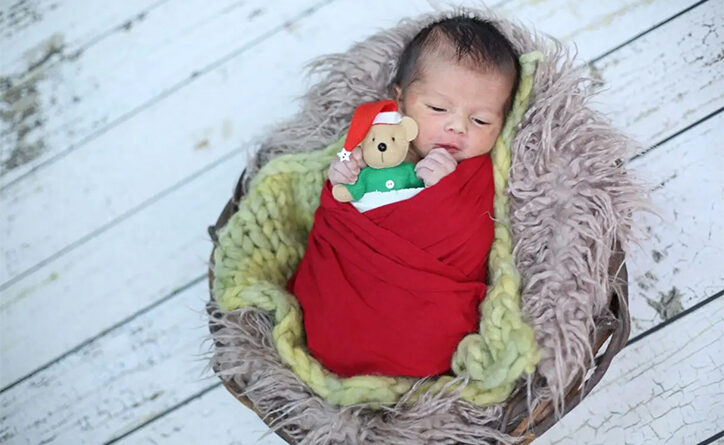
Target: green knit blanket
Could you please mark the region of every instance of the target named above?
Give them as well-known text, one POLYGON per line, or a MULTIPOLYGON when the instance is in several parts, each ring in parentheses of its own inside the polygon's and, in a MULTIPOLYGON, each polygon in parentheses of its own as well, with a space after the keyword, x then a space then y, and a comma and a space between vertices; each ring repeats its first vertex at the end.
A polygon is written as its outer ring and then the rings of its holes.
MULTIPOLYGON (((342 378, 324 368, 306 349, 301 308, 294 296, 284 288, 302 258, 329 164, 343 144, 343 138, 326 148, 315 152, 281 155, 268 162, 251 181, 248 194, 239 205, 239 209, 219 232, 214 257, 213 295, 223 311, 230 311, 241 308, 255 308, 270 312, 274 324, 272 335, 280 357, 314 392, 332 404, 347 405, 368 402, 373 406, 396 403, 418 380, 409 377, 361 376, 342 378)), ((424 392, 459 389, 463 399, 479 406, 502 402, 508 397, 522 372, 533 373, 539 360, 539 353, 532 328, 524 321, 521 313, 520 278, 512 257, 513 241, 509 226, 509 202, 506 194, 513 136, 531 98, 534 73, 542 54, 536 51, 520 56, 521 78, 511 111, 491 153, 495 188, 495 236, 489 255, 490 284, 482 304, 479 332, 467 336, 460 342, 452 360, 452 371, 457 377, 466 373, 470 376, 464 388, 450 375, 427 379, 415 387, 410 402, 424 392)))

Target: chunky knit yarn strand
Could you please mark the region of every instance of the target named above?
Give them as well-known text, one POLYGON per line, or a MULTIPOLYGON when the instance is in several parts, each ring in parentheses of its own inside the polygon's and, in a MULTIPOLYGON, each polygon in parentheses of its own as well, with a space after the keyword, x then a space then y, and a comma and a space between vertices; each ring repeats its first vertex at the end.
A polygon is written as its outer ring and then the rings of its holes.
POLYGON ((266 311, 272 316, 274 343, 282 361, 317 394, 331 404, 344 405, 367 403, 374 407, 396 403, 406 394, 406 400, 413 401, 424 392, 460 390, 461 398, 479 406, 502 402, 508 397, 516 380, 525 372, 532 373, 539 358, 538 348, 531 327, 521 318, 520 279, 512 258, 513 242, 508 225, 509 207, 506 189, 511 156, 510 149, 516 128, 528 106, 536 65, 542 56, 538 51, 521 56, 521 79, 511 112, 491 154, 495 180, 495 239, 491 248, 489 263, 491 285, 481 308, 480 332, 468 336, 460 343, 452 361, 453 372, 468 382, 461 388, 452 376, 443 376, 418 383, 416 379, 401 377, 361 376, 342 378, 324 368, 307 350, 301 309, 294 296, 286 292, 285 285, 302 258, 329 163, 344 144, 342 139, 320 151, 278 156, 267 163, 254 178, 238 210, 218 233, 218 242, 214 255, 214 296, 223 311, 252 307, 266 311))

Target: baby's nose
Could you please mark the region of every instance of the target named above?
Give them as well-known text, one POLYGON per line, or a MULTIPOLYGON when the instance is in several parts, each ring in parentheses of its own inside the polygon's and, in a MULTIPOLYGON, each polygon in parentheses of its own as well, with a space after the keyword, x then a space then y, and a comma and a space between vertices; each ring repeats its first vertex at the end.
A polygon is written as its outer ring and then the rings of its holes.
POLYGON ((379 143, 378 145, 378 149, 381 153, 382 152, 386 151, 387 147, 385 143, 379 143))
POLYGON ((465 123, 464 119, 459 118, 455 117, 448 122, 446 126, 446 130, 451 132, 463 134, 466 130, 465 123))

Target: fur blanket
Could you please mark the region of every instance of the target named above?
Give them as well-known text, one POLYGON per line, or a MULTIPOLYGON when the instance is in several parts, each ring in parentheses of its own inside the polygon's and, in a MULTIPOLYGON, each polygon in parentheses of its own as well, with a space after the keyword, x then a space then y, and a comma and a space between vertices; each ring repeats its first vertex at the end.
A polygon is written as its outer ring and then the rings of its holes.
MULTIPOLYGON (((558 416, 568 387, 580 373, 585 373, 593 361, 592 336, 598 320, 607 316, 607 297, 611 285, 607 267, 616 240, 626 246, 632 235, 632 213, 641 207, 642 188, 627 174, 621 162, 634 147, 634 143, 609 126, 606 120, 587 107, 591 86, 580 70, 574 69, 573 57, 558 41, 534 33, 517 24, 496 17, 491 11, 455 10, 493 19, 521 54, 537 49, 546 54, 535 75, 534 97, 513 144, 513 159, 509 182, 512 230, 516 241, 514 255, 523 279, 522 297, 524 313, 535 332, 543 357, 534 376, 520 385, 518 391, 527 391, 529 410, 548 400, 553 402, 558 416)), ((505 403, 478 409, 452 395, 428 395, 404 408, 404 399, 396 406, 380 412, 361 406, 343 408, 330 406, 312 394, 300 380, 281 363, 271 341, 271 323, 262 311, 241 310, 218 315, 211 365, 224 380, 233 379, 259 411, 276 419, 274 427, 299 444, 398 443, 514 443, 518 440, 500 432, 505 403)), ((374 35, 344 53, 327 56, 312 63, 311 71, 322 79, 304 95, 299 115, 270 132, 247 167, 247 182, 269 159, 284 153, 320 149, 341 137, 357 104, 389 97, 396 61, 405 43, 423 26, 451 12, 401 22, 397 27, 374 35)))

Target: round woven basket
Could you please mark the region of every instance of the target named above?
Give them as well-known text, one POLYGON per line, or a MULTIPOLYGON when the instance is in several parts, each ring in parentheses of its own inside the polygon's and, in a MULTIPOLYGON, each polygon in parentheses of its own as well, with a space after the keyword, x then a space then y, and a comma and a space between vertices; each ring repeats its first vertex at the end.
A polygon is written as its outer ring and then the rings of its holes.
MULTIPOLYGON (((630 318, 628 310, 628 301, 627 272, 622 251, 619 245, 616 245, 610 260, 608 271, 614 285, 608 299, 610 316, 596 320, 596 326, 593 352, 596 357, 588 373, 578 376, 569 387, 565 400, 565 406, 561 417, 569 412, 586 396, 601 379, 607 370, 613 358, 626 344, 630 331, 630 318)), ((552 403, 548 402, 540 405, 530 415, 527 411, 526 394, 521 391, 515 391, 505 403, 506 408, 502 423, 504 432, 514 436, 523 436, 522 444, 528 444, 555 424, 560 418, 556 419, 552 403)), ((215 246, 218 241, 217 233, 237 210, 243 196, 243 187, 246 171, 244 171, 238 181, 233 195, 222 211, 214 225, 207 228, 215 246)), ((253 411, 269 425, 274 422, 274 418, 259 412, 250 400, 242 395, 243 391, 235 382, 222 380, 225 386, 233 396, 253 411)), ((214 247, 211 253, 208 274, 209 279, 210 299, 207 309, 210 318, 209 327, 212 335, 219 326, 213 323, 213 287, 214 247)), ((288 443, 293 444, 293 440, 281 432, 276 433, 288 443)))

